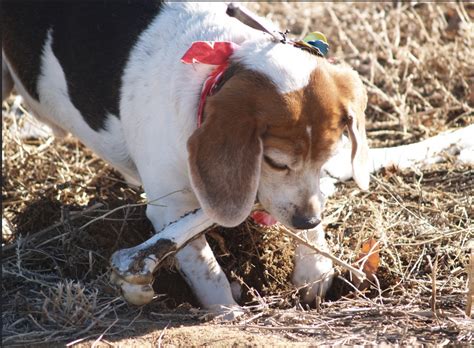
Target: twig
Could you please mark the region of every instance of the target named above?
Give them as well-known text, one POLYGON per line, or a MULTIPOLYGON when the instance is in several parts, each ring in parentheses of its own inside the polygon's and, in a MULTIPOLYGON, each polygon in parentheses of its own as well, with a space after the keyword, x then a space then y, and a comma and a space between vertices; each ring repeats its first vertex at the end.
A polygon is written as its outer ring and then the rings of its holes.
POLYGON ((168 322, 166 326, 165 326, 160 334, 160 336, 159 336, 157 344, 158 348, 161 348, 162 346, 162 340, 167 329, 170 324, 170 322, 168 322))
POLYGON ((263 316, 264 312, 262 311, 251 317, 238 323, 238 325, 247 325, 251 322, 263 316))
POLYGON ((125 209, 128 209, 148 205, 161 206, 166 207, 163 205, 155 203, 156 202, 167 197, 182 191, 184 190, 176 190, 169 193, 152 200, 148 200, 147 202, 131 204, 126 204, 115 208, 98 217, 95 218, 83 225, 79 227, 79 231, 84 229, 90 225, 98 221, 104 220, 106 217, 111 215, 118 211, 125 209))
POLYGON ((474 246, 472 249, 471 247, 470 257, 470 261, 467 267, 468 279, 468 290, 467 297, 466 310, 465 312, 466 316, 471 317, 474 294, 474 246))
POLYGON ((431 258, 428 254, 427 258, 431 269, 431 298, 430 304, 431 306, 431 310, 436 317, 436 294, 437 290, 436 285, 437 270, 438 266, 438 256, 437 254, 434 261, 432 264, 431 258))
POLYGON ((89 221, 80 227, 79 226, 79 230, 83 230, 84 229, 88 226, 98 221, 103 220, 108 216, 109 216, 120 210, 143 206, 147 204, 145 203, 137 203, 135 204, 126 204, 113 209, 104 214, 89 221))
POLYGON ((349 271, 359 278, 362 281, 366 279, 366 274, 361 271, 355 268, 347 263, 343 261, 331 254, 320 249, 312 243, 306 239, 299 236, 283 226, 281 226, 280 230, 292 238, 296 240, 302 244, 312 249, 323 256, 329 258, 335 263, 349 271))
POLYGON ((102 340, 104 336, 119 320, 119 318, 116 318, 111 325, 108 326, 93 343, 92 346, 92 348, 96 347, 102 340))
POLYGON ((311 326, 276 326, 254 325, 250 324, 238 325, 233 325, 234 328, 252 328, 266 330, 292 330, 290 331, 299 330, 314 330, 326 325, 329 323, 341 320, 338 318, 335 319, 329 320, 317 325, 311 326))

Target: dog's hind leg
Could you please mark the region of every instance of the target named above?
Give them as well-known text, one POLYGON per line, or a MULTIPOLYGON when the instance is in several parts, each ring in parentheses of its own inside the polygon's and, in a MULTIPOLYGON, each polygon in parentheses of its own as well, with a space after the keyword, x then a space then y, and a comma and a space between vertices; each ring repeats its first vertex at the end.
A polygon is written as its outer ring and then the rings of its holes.
POLYGON ((10 73, 2 54, 2 102, 9 96, 13 88, 13 81, 10 73))

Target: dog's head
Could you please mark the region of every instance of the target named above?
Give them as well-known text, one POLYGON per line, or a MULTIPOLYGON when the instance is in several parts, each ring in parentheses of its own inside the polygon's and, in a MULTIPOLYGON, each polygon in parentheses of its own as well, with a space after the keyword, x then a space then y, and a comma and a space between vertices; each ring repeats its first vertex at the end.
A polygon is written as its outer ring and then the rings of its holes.
POLYGON ((365 111, 367 100, 366 92, 356 72, 344 65, 334 65, 325 60, 288 45, 269 43, 251 43, 243 46, 234 56, 231 64, 230 75, 217 93, 206 100, 204 124, 195 131, 188 141, 189 165, 192 185, 203 209, 214 221, 224 226, 234 226, 244 221, 251 211, 257 197, 265 209, 279 221, 290 228, 309 229, 315 227, 320 221, 324 203, 319 184, 321 167, 330 157, 346 128, 352 143, 352 163, 354 179, 362 189, 368 189, 369 175, 366 163, 368 150, 365 132, 365 111))

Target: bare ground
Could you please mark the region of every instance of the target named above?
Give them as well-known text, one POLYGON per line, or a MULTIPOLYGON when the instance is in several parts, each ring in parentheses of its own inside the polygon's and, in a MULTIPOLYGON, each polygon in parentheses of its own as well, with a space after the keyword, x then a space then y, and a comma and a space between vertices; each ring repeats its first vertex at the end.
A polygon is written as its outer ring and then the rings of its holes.
MULTIPOLYGON (((343 270, 324 301, 307 308, 299 304, 297 291, 289 285, 293 243, 276 228, 264 229, 247 222, 234 229, 215 228, 208 233, 208 239, 229 277, 240 281, 246 290, 241 301, 248 306, 248 313, 236 322, 227 323, 211 319, 196 307, 196 301, 170 261, 160 272, 154 285, 158 297, 149 305, 139 308, 127 305, 108 282, 108 257, 117 249, 137 244, 150 236, 152 229, 144 214, 145 199, 140 188, 129 188, 117 173, 72 138, 57 140, 42 131, 13 99, 3 105, 2 219, 3 321, 2 343, 6 345, 73 344, 80 346, 226 346, 390 344, 473 344, 474 321, 465 315, 467 267, 470 240, 474 239, 473 217, 474 167, 457 163, 456 158, 447 155, 443 163, 411 171, 388 168, 374 175, 369 193, 360 192, 352 182, 339 185, 337 193, 328 202, 325 220, 328 240, 335 255, 355 264, 364 241, 375 237, 380 249, 380 264, 374 281, 364 290, 354 289, 343 270)), ((441 132, 474 123, 473 8, 466 4, 419 4, 415 6, 390 4, 252 3, 249 7, 277 21, 297 38, 309 30, 323 31, 329 38, 332 55, 351 64, 362 76, 369 92, 368 134, 371 147, 392 146, 418 141, 441 132)))

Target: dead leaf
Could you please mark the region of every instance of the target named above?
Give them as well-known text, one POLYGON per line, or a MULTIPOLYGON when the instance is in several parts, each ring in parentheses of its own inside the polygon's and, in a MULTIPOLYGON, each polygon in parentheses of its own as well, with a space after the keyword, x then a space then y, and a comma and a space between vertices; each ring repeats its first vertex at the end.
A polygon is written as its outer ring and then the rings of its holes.
MULTIPOLYGON (((356 266, 362 264, 362 270, 365 274, 367 276, 367 280, 373 281, 374 279, 374 275, 376 274, 380 264, 380 249, 379 242, 374 238, 370 238, 362 244, 362 246, 359 255, 356 260, 355 264, 356 266)), ((354 285, 359 288, 359 290, 367 288, 369 284, 368 281, 365 281, 361 283, 359 279, 354 281, 354 285)))

